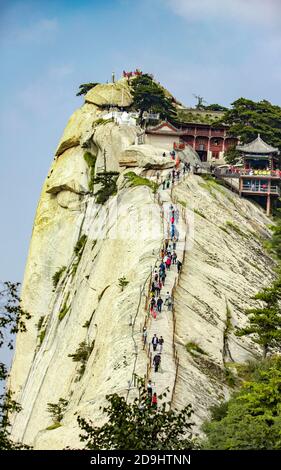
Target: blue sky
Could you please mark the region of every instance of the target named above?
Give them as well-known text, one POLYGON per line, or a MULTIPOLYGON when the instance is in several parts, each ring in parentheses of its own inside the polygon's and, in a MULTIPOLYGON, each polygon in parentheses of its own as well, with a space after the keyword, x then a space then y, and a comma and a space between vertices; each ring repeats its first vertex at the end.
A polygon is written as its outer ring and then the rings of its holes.
POLYGON ((154 0, 48 0, 26 1, 0 0, 1 107, 0 112, 1 137, 0 142, 1 174, 0 197, 1 209, 0 280, 22 280, 35 211, 43 181, 47 174, 59 138, 70 115, 83 101, 74 95, 82 82, 110 80, 112 70, 119 76, 123 69, 130 70, 136 67, 151 73, 178 98, 188 105, 194 104, 193 93, 200 94, 210 103, 217 102, 228 105, 241 95, 256 100, 265 98, 281 106, 280 84, 281 80, 281 36, 279 22, 281 15, 281 0, 154 0))

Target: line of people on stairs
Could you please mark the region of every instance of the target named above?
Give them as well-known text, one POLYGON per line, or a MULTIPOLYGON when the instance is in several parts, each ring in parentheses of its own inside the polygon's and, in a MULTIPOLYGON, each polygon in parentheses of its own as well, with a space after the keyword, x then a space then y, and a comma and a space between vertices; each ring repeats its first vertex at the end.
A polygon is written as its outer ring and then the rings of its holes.
MULTIPOLYGON (((173 311, 173 299, 169 291, 167 291, 164 302, 161 296, 161 291, 165 285, 165 282, 168 272, 171 271, 171 266, 176 266, 179 275, 183 263, 178 259, 176 250, 179 234, 174 224, 179 222, 179 211, 171 204, 169 208, 169 225, 171 238, 165 240, 164 246, 160 252, 160 257, 161 261, 159 267, 155 269, 152 275, 150 290, 150 313, 156 321, 157 316, 161 314, 163 305, 166 306, 168 311, 173 311)), ((158 372, 161 364, 161 356, 163 349, 164 340, 162 336, 158 337, 156 333, 155 333, 151 341, 153 352, 156 352, 153 358, 153 364, 155 373, 158 372), (159 351, 157 349, 159 344, 159 351)), ((157 408, 157 396, 156 392, 153 393, 151 380, 149 380, 147 387, 147 392, 148 402, 153 406, 157 408)), ((147 330, 145 326, 143 329, 143 341, 145 346, 147 342, 147 330)))

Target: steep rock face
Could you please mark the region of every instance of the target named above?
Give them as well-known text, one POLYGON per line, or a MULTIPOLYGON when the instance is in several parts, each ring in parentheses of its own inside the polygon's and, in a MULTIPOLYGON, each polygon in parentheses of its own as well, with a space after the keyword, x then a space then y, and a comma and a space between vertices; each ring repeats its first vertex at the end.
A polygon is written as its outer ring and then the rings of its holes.
MULTIPOLYGON (((136 390, 127 386, 135 372, 143 376, 147 371, 148 358, 142 347, 141 332, 146 317, 145 304, 151 269, 158 260, 158 254, 167 233, 167 213, 162 217, 164 204, 176 203, 180 210, 182 232, 187 228, 185 259, 175 295, 174 318, 166 311, 163 317, 164 335, 175 325, 174 339, 178 362, 174 364, 174 347, 171 341, 164 344, 163 373, 159 375, 158 391, 168 384, 174 384, 173 406, 193 405, 197 427, 208 414, 208 407, 229 394, 228 372, 236 364, 261 353, 252 341, 235 337, 232 327, 245 325, 244 309, 252 304, 251 295, 273 278, 273 261, 263 252, 262 239, 269 236, 268 221, 261 209, 227 190, 195 176, 188 177, 171 191, 159 191, 159 197, 146 186, 130 187, 125 175, 132 154, 138 166, 133 171, 156 179, 150 150, 143 149, 139 159, 139 145, 134 149, 138 128, 108 122, 95 124, 103 111, 95 104, 86 103, 71 118, 61 139, 56 156, 44 185, 37 210, 22 291, 23 307, 32 314, 27 333, 18 334, 15 355, 11 372, 10 385, 22 407, 13 424, 13 436, 40 449, 59 449, 66 446, 79 447, 77 415, 103 422, 99 407, 105 404, 105 395, 115 391, 133 399, 136 390), (95 172, 103 170, 105 161, 108 170, 119 171, 118 191, 104 206, 98 205, 88 187, 91 170, 83 157, 86 150, 96 157, 95 172), (69 401, 61 427, 46 431, 51 422, 46 403, 57 403, 60 397, 69 401), (70 357, 84 340, 92 350, 84 369, 70 357), (186 343, 196 342, 205 354, 187 352, 186 343), (119 279, 124 276, 129 282, 122 292, 119 279), (54 289, 52 278, 60 269, 61 275, 54 289), (77 244, 83 235, 85 244, 78 251, 77 244)), ((158 324, 150 319, 148 325, 150 338, 158 324)), ((189 149, 182 155, 193 162, 197 159, 189 149)), ((161 149, 153 149, 155 158, 162 154, 161 149)), ((122 86, 118 92, 118 99, 122 100, 122 86)), ((161 178, 170 170, 163 169, 161 178)))
POLYGON ((195 421, 199 423, 206 419, 208 407, 229 394, 226 386, 230 383, 231 375, 235 373, 235 364, 260 356, 260 351, 255 343, 248 338, 238 338, 234 333, 235 327, 243 327, 247 320, 244 310, 256 304, 251 298, 261 287, 269 284, 274 278, 274 262, 265 252, 262 241, 271 235, 267 226, 270 222, 260 208, 245 199, 241 199, 227 189, 194 176, 187 178, 185 182, 175 188, 173 197, 178 201, 178 205, 186 205, 188 218, 189 233, 187 239, 186 256, 175 297, 176 319, 176 342, 180 363, 175 393, 175 404, 182 406, 189 400, 195 407, 195 421), (206 354, 190 353, 186 348, 186 344, 195 342, 206 354))
POLYGON ((119 159, 119 165, 122 167, 137 167, 157 169, 162 169, 171 168, 175 166, 175 161, 168 158, 163 158, 162 155, 165 151, 165 149, 161 149, 147 144, 145 145, 133 145, 126 148, 122 153, 119 159))
POLYGON ((93 123, 98 117, 101 112, 97 107, 89 103, 85 103, 82 107, 76 110, 70 118, 64 131, 55 153, 58 156, 62 154, 66 150, 69 148, 78 146, 83 137, 85 141, 93 132, 93 123))

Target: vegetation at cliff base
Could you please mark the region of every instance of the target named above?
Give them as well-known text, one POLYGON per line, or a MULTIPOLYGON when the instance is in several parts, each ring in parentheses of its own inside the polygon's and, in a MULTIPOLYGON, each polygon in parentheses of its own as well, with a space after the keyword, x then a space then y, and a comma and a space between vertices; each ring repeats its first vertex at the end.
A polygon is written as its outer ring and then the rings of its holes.
POLYGON ((272 285, 271 287, 265 288, 256 294, 253 298, 258 301, 258 306, 255 308, 247 309, 245 313, 248 315, 249 319, 248 325, 243 328, 237 328, 236 333, 237 336, 253 335, 253 340, 261 346, 263 350, 263 356, 266 357, 270 350, 275 349, 281 350, 281 310, 280 306, 281 294, 281 281, 279 277, 272 285))
MULTIPOLYGON (((21 332, 26 332, 26 321, 30 319, 31 315, 23 309, 20 302, 19 291, 20 283, 5 282, 1 284, 0 293, 0 348, 5 347, 13 350, 13 335, 20 331, 21 332)), ((4 394, 0 395, 0 450, 12 450, 29 449, 31 447, 18 442, 14 442, 11 438, 10 431, 11 427, 10 422, 10 416, 20 411, 21 409, 20 405, 14 400, 12 392, 9 390, 4 394)), ((6 380, 8 376, 8 372, 6 366, 3 362, 0 362, 0 381, 6 380)))
POLYGON ((239 391, 234 394, 230 400, 212 408, 211 411, 211 420, 204 423, 202 428, 206 435, 206 438, 202 444, 203 449, 218 450, 281 450, 281 358, 278 356, 260 362, 252 363, 245 367, 242 373, 246 379, 239 391))
POLYGON ((151 404, 151 400, 148 399, 147 392, 145 388, 144 380, 139 378, 138 383, 139 396, 132 401, 127 403, 125 398, 115 393, 106 397, 109 404, 102 409, 108 418, 106 423, 100 427, 95 426, 92 422, 78 416, 78 423, 82 431, 80 438, 81 441, 86 443, 85 448, 93 450, 189 450, 195 447, 195 443, 191 431, 192 424, 191 419, 192 412, 191 405, 188 405, 181 410, 170 409, 170 404, 162 400, 166 397, 166 392, 158 396, 158 400, 162 402, 155 408, 151 404))

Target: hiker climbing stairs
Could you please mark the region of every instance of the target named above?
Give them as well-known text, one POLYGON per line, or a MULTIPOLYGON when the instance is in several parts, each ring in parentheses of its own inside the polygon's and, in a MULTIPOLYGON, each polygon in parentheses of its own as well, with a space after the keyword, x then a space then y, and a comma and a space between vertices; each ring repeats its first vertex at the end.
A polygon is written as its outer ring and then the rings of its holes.
MULTIPOLYGON (((176 323, 174 306, 169 310, 167 305, 163 305, 162 312, 157 314, 156 318, 151 317, 148 326, 148 336, 150 356, 150 361, 152 361, 149 378, 152 382, 153 388, 156 392, 158 396, 164 392, 168 386, 169 391, 167 395, 167 400, 172 401, 177 369, 177 360, 174 340, 175 336, 174 332, 176 323), (159 343, 154 353, 151 341, 155 333, 158 338, 163 337, 164 343, 161 355, 161 363, 157 372, 154 371, 153 360, 154 356, 159 353, 160 349, 159 343)), ((159 203, 162 208, 163 220, 163 227, 165 239, 171 243, 171 225, 170 223, 172 206, 177 212, 178 216, 175 222, 176 233, 178 234, 178 239, 176 246, 177 259, 182 262, 185 248, 185 237, 187 229, 185 217, 172 201, 171 191, 162 189, 159 189, 159 203)), ((171 264, 170 270, 166 269, 166 275, 165 284, 162 288, 161 292, 161 296, 164 300, 167 294, 172 295, 179 276, 176 264, 171 264)), ((162 260, 159 256, 158 269, 162 260)))

